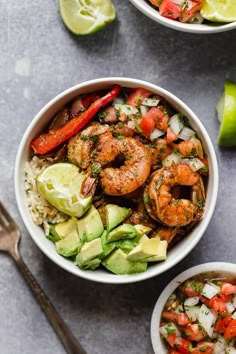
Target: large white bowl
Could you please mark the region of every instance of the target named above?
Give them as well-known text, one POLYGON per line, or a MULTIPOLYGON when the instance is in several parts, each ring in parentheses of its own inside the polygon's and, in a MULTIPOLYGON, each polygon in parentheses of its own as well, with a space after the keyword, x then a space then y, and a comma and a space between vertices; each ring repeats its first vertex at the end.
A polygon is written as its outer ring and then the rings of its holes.
POLYGON ((177 30, 185 32, 202 34, 209 33, 217 33, 232 30, 236 28, 236 22, 225 24, 216 23, 208 24, 194 24, 184 23, 166 18, 160 15, 158 11, 150 5, 147 0, 130 0, 131 3, 138 9, 147 16, 153 20, 167 27, 177 30))
POLYGON ((213 214, 216 202, 218 187, 218 170, 216 156, 210 139, 205 129, 200 121, 192 111, 180 100, 175 96, 167 91, 153 84, 139 80, 127 78, 115 78, 109 78, 97 79, 79 84, 61 93, 44 106, 41 111, 37 114, 28 127, 23 137, 18 150, 15 166, 15 191, 18 207, 22 218, 31 236, 40 249, 53 261, 61 267, 70 272, 78 276, 91 280, 104 283, 128 283, 140 281, 157 275, 169 269, 179 262, 194 248, 201 238, 205 231, 213 214), (150 266, 146 272, 135 275, 120 276, 109 273, 105 270, 87 271, 82 270, 71 261, 64 258, 57 253, 54 244, 46 238, 42 229, 34 224, 31 218, 27 205, 24 189, 24 170, 26 161, 30 158, 31 154, 30 141, 41 133, 44 127, 47 126, 50 120, 57 111, 78 95, 81 94, 98 90, 111 88, 115 84, 127 87, 142 87, 162 96, 177 110, 189 118, 191 124, 199 136, 202 142, 209 159, 209 179, 207 191, 206 206, 204 217, 196 227, 192 230, 190 235, 186 237, 168 252, 168 256, 167 261, 150 266))
POLYGON ((230 278, 236 278, 236 264, 221 262, 212 262, 199 265, 188 269, 176 277, 168 284, 159 297, 154 308, 151 321, 151 338, 152 344, 155 354, 166 354, 167 352, 166 347, 159 333, 159 330, 162 312, 167 300, 180 284, 193 277, 200 274, 205 273, 211 273, 212 279, 216 273, 230 278))

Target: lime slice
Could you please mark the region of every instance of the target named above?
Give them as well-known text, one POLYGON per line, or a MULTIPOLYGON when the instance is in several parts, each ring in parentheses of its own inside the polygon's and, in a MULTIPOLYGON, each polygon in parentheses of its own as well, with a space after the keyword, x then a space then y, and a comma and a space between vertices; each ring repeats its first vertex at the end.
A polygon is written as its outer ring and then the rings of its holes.
POLYGON ((69 163, 59 163, 50 166, 45 169, 37 178, 37 187, 40 194, 51 204, 56 208, 61 211, 71 216, 81 217, 89 208, 92 202, 92 196, 85 198, 81 197, 80 192, 82 183, 86 175, 80 172, 78 167, 69 163))
POLYGON ((216 107, 218 115, 218 118, 221 123, 221 125, 218 140, 219 145, 226 147, 232 146, 236 146, 236 83, 231 82, 226 80, 224 92, 218 103, 216 107))
POLYGON ((208 20, 215 22, 232 22, 236 21, 236 0, 204 0, 203 2, 203 6, 201 10, 201 13, 202 17, 208 20))
POLYGON ((86 35, 94 33, 103 28, 110 23, 116 18, 116 13, 115 8, 111 0, 59 0, 59 4, 60 12, 62 18, 65 24, 71 32, 77 35, 86 35))

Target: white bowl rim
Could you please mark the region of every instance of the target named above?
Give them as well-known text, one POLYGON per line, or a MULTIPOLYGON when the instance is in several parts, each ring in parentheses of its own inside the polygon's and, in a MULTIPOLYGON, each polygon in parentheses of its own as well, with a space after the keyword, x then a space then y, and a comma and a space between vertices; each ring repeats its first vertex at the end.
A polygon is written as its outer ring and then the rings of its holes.
POLYGON ((159 334, 158 329, 160 324, 161 314, 164 306, 166 302, 169 297, 175 290, 180 284, 196 275, 207 272, 215 271, 218 272, 223 272, 236 275, 236 264, 225 262, 207 262, 190 268, 179 274, 175 278, 171 280, 160 294, 156 303, 152 314, 150 330, 151 334, 151 338, 153 349, 156 354, 166 354, 166 351, 163 351, 163 344, 159 334))
POLYGON ((174 266, 190 253, 200 240, 206 230, 214 211, 216 203, 218 191, 218 166, 215 152, 209 136, 206 130, 199 119, 187 105, 173 94, 166 90, 154 84, 142 80, 130 78, 118 77, 107 77, 86 81, 73 86, 57 95, 44 106, 33 119, 26 130, 20 143, 17 154, 15 164, 14 183, 16 200, 21 217, 31 237, 44 254, 60 267, 77 276, 97 282, 111 284, 124 284, 142 281, 158 275, 166 271, 174 266), (175 256, 172 261, 168 260, 158 264, 158 272, 154 266, 149 267, 147 271, 142 273, 131 275, 125 275, 121 276, 108 273, 98 275, 96 271, 86 271, 82 270, 78 267, 72 267, 73 262, 66 260, 61 256, 58 257, 58 253, 53 254, 41 243, 39 238, 33 233, 31 225, 32 221, 29 218, 28 211, 21 199, 22 188, 18 182, 20 179, 20 170, 22 154, 26 144, 29 134, 44 113, 58 101, 67 95, 75 91, 83 89, 90 85, 98 85, 105 84, 109 86, 116 84, 123 86, 132 85, 144 87, 154 92, 158 91, 160 95, 167 96, 169 100, 172 100, 184 110, 187 112, 187 116, 199 127, 208 147, 210 153, 212 165, 212 176, 213 180, 212 189, 211 203, 201 222, 201 229, 198 235, 194 237, 189 245, 180 253, 175 256))
POLYGON ((144 0, 129 0, 132 4, 144 14, 148 17, 157 22, 167 27, 184 32, 202 34, 210 34, 219 33, 231 30, 236 29, 236 22, 227 23, 223 23, 216 26, 203 24, 195 24, 183 23, 169 19, 164 17, 159 14, 158 10, 154 9, 151 5, 144 0))

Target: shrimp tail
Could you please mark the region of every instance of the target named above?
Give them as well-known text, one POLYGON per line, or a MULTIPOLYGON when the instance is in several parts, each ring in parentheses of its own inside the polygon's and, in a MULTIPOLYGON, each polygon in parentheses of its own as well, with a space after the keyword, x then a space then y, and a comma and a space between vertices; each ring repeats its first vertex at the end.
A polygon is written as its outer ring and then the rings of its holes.
POLYGON ((82 197, 86 198, 92 195, 94 195, 98 181, 98 177, 93 177, 91 173, 91 172, 90 168, 87 174, 82 183, 80 193, 82 197))

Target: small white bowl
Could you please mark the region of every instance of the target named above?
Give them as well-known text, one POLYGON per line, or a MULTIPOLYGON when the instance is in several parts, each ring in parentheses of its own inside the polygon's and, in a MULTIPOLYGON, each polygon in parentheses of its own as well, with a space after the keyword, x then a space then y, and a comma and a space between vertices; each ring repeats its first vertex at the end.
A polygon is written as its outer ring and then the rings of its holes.
POLYGON ((148 17, 157 22, 167 27, 184 32, 203 34, 210 33, 208 34, 222 32, 232 30, 236 28, 236 22, 229 23, 225 24, 216 23, 208 24, 197 24, 183 23, 161 16, 158 10, 151 6, 151 4, 146 0, 129 0, 133 5, 148 17))
POLYGON ((198 265, 188 269, 177 276, 167 285, 160 295, 155 305, 152 316, 151 321, 151 339, 153 348, 155 354, 166 354, 167 350, 165 345, 159 333, 159 329, 161 320, 161 315, 164 307, 167 301, 170 296, 176 289, 180 284, 193 277, 200 274, 205 273, 212 273, 212 278, 214 277, 214 273, 217 274, 223 275, 230 278, 232 277, 236 277, 236 264, 221 262, 212 262, 198 265))
POLYGON ((167 91, 153 84, 139 80, 127 78, 120 78, 114 77, 110 78, 97 79, 79 84, 61 93, 44 106, 41 111, 37 114, 28 127, 23 137, 18 150, 15 166, 15 191, 18 207, 22 218, 31 236, 40 249, 55 263, 66 270, 80 277, 91 280, 104 283, 130 283, 144 280, 153 277, 166 271, 182 260, 197 244, 203 235, 212 217, 216 202, 218 189, 218 170, 216 156, 210 139, 200 120, 196 116, 184 103, 175 96, 167 91), (24 189, 24 170, 26 161, 30 158, 31 154, 30 141, 41 133, 43 129, 49 122, 56 112, 75 97, 81 94, 104 89, 108 89, 117 84, 126 87, 142 87, 162 96, 178 111, 188 117, 191 124, 200 138, 209 161, 209 177, 205 210, 204 217, 188 236, 183 239, 168 252, 168 256, 166 261, 148 267, 146 272, 134 275, 118 276, 101 269, 94 271, 82 270, 71 261, 64 258, 57 253, 54 244, 47 239, 44 234, 42 228, 34 224, 32 220, 27 206, 26 197, 24 189))

